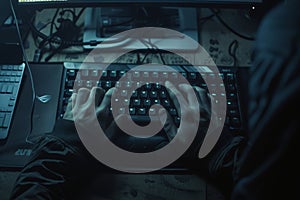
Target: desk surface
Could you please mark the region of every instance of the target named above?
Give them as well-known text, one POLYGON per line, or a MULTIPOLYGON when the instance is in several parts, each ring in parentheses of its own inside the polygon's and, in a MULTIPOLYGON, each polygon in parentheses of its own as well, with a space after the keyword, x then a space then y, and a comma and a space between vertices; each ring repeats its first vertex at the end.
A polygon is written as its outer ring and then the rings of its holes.
MULTIPOLYGON (((98 188, 94 197, 98 199, 114 199, 118 200, 139 199, 154 199, 177 200, 187 199, 192 200, 224 200, 225 198, 221 192, 215 186, 210 183, 205 182, 205 180, 199 177, 191 175, 118 175, 120 176, 112 175, 105 175, 104 178, 112 180, 116 183, 118 187, 110 188, 115 191, 109 193, 98 188)), ((19 173, 7 171, 6 172, 0 171, 0 190, 1 200, 7 200, 12 189, 15 181, 19 173)))
MULTIPOLYGON (((134 197, 141 197, 144 199, 153 199, 153 194, 157 194, 162 199, 197 199, 220 200, 224 198, 220 192, 213 186, 200 177, 192 175, 140 175, 136 176, 124 175, 113 177, 119 185, 118 192, 114 191, 111 195, 109 199, 131 199, 134 197)), ((252 52, 252 42, 238 38, 231 33, 215 19, 199 23, 200 38, 200 42, 213 58, 217 65, 225 65, 229 66, 233 65, 233 59, 228 52, 228 47, 234 40, 238 41, 239 45, 236 52, 236 56, 238 59, 238 64, 242 66, 249 66, 251 63, 250 56, 252 52)), ((0 171, 0 195, 3 200, 8 199, 9 193, 18 174, 18 171, 0 171)), ((83 51, 82 47, 78 47, 72 50, 79 52, 70 54, 66 53, 59 54, 52 58, 50 62, 71 61, 75 62, 84 60, 88 52, 83 51)), ((225 19, 235 19, 234 21, 228 20, 234 24, 238 23, 245 27, 249 24, 247 20, 236 17, 245 14, 243 11, 229 10, 225 10, 221 12, 225 19)), ((55 9, 48 9, 37 13, 37 18, 36 25, 43 26, 51 20, 55 9)), ((26 45, 26 50, 29 60, 32 61, 34 56, 34 51, 36 48, 33 38, 29 35, 26 45)), ((134 63, 138 60, 136 54, 130 54, 125 57, 121 58, 119 62, 128 63, 134 63)), ((163 55, 170 65, 175 62, 182 62, 182 60, 177 60, 169 55, 163 55)), ((207 16, 212 13, 205 9, 200 9, 200 18, 207 16)), ((153 61, 157 61, 157 55, 150 55, 148 59, 153 61)), ((195 58, 187 54, 185 58, 188 61, 195 58)), ((247 30, 252 29, 247 26, 247 30)), ((105 62, 105 55, 103 59, 105 62)))

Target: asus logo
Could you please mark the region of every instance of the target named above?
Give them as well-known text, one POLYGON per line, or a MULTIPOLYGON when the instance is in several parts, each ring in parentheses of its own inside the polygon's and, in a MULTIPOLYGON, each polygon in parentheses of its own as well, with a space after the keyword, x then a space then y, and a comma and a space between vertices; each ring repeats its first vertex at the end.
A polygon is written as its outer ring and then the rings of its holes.
POLYGON ((32 150, 30 149, 17 149, 15 153, 13 154, 16 156, 30 156, 32 152, 32 150))

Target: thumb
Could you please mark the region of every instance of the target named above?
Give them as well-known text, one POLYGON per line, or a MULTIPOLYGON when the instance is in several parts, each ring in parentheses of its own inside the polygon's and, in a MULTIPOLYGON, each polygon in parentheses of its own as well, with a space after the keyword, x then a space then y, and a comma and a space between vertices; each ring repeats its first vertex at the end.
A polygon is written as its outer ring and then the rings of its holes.
POLYGON ((122 115, 119 115, 113 120, 105 131, 106 134, 108 138, 112 141, 116 140, 123 132, 119 127, 118 124, 122 125, 122 124, 126 123, 126 121, 128 117, 129 116, 123 115, 125 114, 120 114, 122 115))

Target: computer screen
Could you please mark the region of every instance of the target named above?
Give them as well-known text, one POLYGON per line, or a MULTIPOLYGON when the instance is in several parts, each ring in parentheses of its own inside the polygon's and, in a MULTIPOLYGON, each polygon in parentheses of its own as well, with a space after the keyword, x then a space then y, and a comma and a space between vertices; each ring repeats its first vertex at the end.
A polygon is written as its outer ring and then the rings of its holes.
POLYGON ((164 5, 173 5, 190 6, 213 5, 247 5, 247 6, 251 5, 255 5, 263 3, 263 0, 17 0, 18 4, 21 5, 28 5, 35 6, 33 5, 44 6, 64 6, 68 5, 77 6, 109 6, 118 4, 119 5, 136 5, 141 4, 146 5, 144 4, 151 5, 157 4, 164 5))

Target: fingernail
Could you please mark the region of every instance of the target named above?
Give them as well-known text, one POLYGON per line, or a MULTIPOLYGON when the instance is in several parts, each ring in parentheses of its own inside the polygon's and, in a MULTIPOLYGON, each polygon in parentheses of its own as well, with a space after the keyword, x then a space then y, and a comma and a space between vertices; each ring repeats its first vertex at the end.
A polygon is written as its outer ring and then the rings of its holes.
POLYGON ((166 113, 165 109, 161 108, 160 110, 159 108, 159 115, 162 115, 166 113))
POLYGON ((159 118, 161 123, 164 123, 166 121, 167 115, 165 109, 160 109, 159 112, 159 118))
POLYGON ((165 84, 167 87, 171 84, 170 83, 169 81, 166 81, 165 84))

